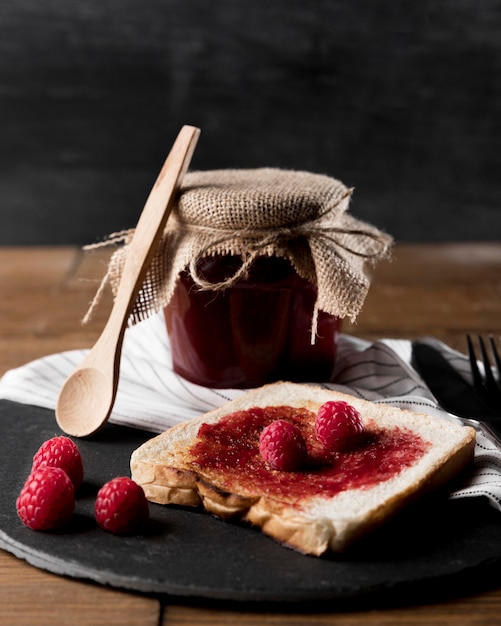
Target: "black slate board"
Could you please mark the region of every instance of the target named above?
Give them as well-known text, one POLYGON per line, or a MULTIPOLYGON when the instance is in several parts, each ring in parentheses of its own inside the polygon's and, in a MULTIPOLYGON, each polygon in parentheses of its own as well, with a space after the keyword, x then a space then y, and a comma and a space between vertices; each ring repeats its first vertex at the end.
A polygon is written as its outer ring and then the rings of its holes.
POLYGON ((93 519, 94 495, 103 483, 116 475, 129 475, 129 454, 152 434, 109 424, 96 438, 78 441, 86 471, 85 481, 79 493, 75 518, 65 529, 48 533, 33 532, 22 526, 15 509, 15 500, 31 467, 32 456, 43 441, 60 433, 52 411, 0 400, 0 474, 2 478, 0 501, 0 547, 43 569, 60 574, 136 591, 215 600, 247 601, 253 603, 277 602, 316 603, 325 601, 331 608, 350 600, 372 604, 385 598, 399 604, 404 598, 417 601, 485 588, 501 582, 501 515, 481 500, 452 501, 439 497, 404 514, 342 557, 319 558, 301 555, 276 543, 252 528, 218 520, 202 512, 155 505, 150 505, 151 519, 143 535, 119 537, 100 530, 93 519))

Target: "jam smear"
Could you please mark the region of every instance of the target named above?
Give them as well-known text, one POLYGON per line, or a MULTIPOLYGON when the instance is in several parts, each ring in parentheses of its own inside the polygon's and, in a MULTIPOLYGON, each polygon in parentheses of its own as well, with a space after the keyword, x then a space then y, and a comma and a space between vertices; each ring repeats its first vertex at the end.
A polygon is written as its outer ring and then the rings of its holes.
POLYGON ((315 437, 314 428, 315 413, 307 409, 287 406, 274 407, 257 407, 232 413, 213 424, 202 424, 198 432, 197 440, 190 450, 194 469, 210 476, 212 471, 224 476, 222 487, 230 492, 238 490, 243 495, 262 494, 268 491, 290 504, 299 504, 301 500, 320 495, 329 498, 344 490, 356 488, 366 489, 394 477, 404 469, 414 464, 427 450, 430 444, 405 427, 381 428, 371 423, 366 424, 365 433, 356 448, 347 452, 328 453, 315 437), (304 436, 308 452, 308 463, 299 471, 279 471, 271 469, 262 458, 259 451, 259 436, 264 427, 278 419, 285 419, 299 428, 304 436))

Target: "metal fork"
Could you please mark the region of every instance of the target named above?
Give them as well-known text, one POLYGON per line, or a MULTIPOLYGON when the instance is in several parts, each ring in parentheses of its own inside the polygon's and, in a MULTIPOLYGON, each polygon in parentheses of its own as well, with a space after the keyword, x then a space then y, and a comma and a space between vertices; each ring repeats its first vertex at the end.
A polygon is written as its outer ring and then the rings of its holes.
POLYGON ((478 365, 475 348, 471 336, 467 335, 468 352, 475 390, 493 410, 498 411, 501 416, 501 382, 499 378, 501 374, 501 361, 494 337, 490 334, 489 339, 490 355, 482 336, 478 336, 477 341, 484 368, 484 374, 481 373, 478 365), (497 378, 494 372, 494 366, 497 371, 497 378))

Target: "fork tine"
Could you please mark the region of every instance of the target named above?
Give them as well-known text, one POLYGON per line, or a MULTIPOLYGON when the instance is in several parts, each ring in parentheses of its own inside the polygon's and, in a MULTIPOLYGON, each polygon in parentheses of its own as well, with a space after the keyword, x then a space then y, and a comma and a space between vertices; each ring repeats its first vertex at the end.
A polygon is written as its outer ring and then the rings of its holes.
POLYGON ((498 351, 496 345, 493 335, 490 335, 489 338, 490 345, 496 368, 497 369, 498 381, 497 385, 501 390, 501 359, 498 351))
POLYGON ((489 358, 483 338, 479 335, 478 340, 484 366, 485 375, 485 379, 484 383, 489 392, 495 395, 499 392, 497 384, 493 374, 489 358))
POLYGON ((468 355, 470 363, 470 367, 473 378, 473 384, 475 389, 479 394, 483 394, 484 392, 482 377, 478 367, 476 356, 472 340, 468 333, 467 338, 468 355))

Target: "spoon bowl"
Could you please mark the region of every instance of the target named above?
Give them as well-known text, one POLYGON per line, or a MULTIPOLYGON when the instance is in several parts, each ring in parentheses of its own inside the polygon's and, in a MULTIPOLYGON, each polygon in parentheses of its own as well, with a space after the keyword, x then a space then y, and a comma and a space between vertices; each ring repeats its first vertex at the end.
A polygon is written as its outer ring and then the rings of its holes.
POLYGON ((128 247, 128 251, 118 289, 110 316, 101 335, 92 349, 65 382, 60 391, 56 407, 56 420, 63 431, 76 437, 90 436, 100 430, 108 420, 115 402, 118 385, 123 338, 131 312, 163 232, 175 198, 192 157, 200 133, 200 129, 190 126, 183 126, 165 162, 149 195, 136 227, 133 238, 128 247))
POLYGON ((103 415, 109 416, 114 403, 113 385, 109 377, 102 371, 94 367, 84 367, 73 372, 70 383, 63 386, 59 396, 57 418, 60 425, 67 433, 77 437, 82 437, 98 431, 103 426, 103 415), (81 401, 85 395, 85 401, 81 401))

